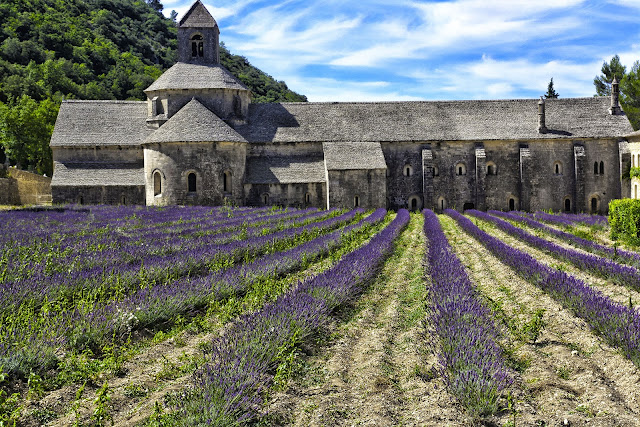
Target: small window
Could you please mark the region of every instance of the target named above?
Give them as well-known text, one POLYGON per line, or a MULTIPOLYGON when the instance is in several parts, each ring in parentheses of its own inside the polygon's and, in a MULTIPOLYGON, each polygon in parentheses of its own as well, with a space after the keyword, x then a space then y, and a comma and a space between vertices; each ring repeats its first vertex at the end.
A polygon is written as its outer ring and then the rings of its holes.
POLYGON ((410 165, 406 165, 403 172, 404 176, 408 177, 413 175, 413 169, 410 165))
POLYGON ((269 194, 266 193, 262 195, 262 201, 265 206, 269 205, 269 198, 270 200, 269 194))
POLYGON ((600 161, 599 167, 599 171, 600 175, 603 175, 604 173, 604 162, 602 161, 600 161))
POLYGON ((204 52, 203 37, 200 35, 195 35, 191 38, 192 56, 193 57, 202 57, 204 56, 204 52))
POLYGON ((599 168, 598 167, 598 162, 594 162, 594 174, 597 175, 598 173, 599 168))
POLYGON ((515 209, 515 199, 513 198, 509 198, 509 211, 514 211, 515 209))
POLYGON ((223 173, 223 192, 228 193, 232 192, 231 191, 232 186, 231 177, 231 173, 227 171, 223 173))
POLYGON ((455 167, 456 175, 460 176, 462 175, 466 175, 466 168, 465 164, 460 162, 461 163, 457 163, 455 167))
POLYGON ((355 196, 354 199, 354 207, 360 207, 360 200, 359 196, 355 196))
POLYGON ((305 202, 306 204, 310 204, 311 202, 311 195, 310 193, 306 193, 305 196, 305 202))
POLYGON ((564 208, 565 212, 571 212, 571 202, 570 198, 566 198, 564 202, 564 208))
POLYGON ((411 211, 415 211, 419 209, 420 207, 420 198, 416 196, 413 196, 409 198, 408 203, 408 207, 411 211))
POLYGON ((631 167, 637 167, 635 166, 635 162, 636 156, 635 155, 631 155, 631 158, 632 162, 631 167))
POLYGON ((154 196, 161 196, 162 192, 162 179, 161 175, 159 171, 156 171, 153 176, 154 188, 154 196))
POLYGON ((560 162, 556 162, 554 165, 554 174, 557 175, 562 175, 563 173, 562 163, 560 162))
POLYGON ((121 205, 126 205, 126 198, 123 194, 123 196, 121 196, 121 200, 120 201, 121 205))
POLYGON ((196 178, 196 174, 194 173, 189 173, 187 178, 188 182, 188 192, 193 193, 195 193, 197 189, 196 184, 197 186, 196 178))
POLYGON ((438 202, 438 206, 441 211, 445 210, 447 207, 447 203, 445 198, 443 197, 439 197, 438 202))
POLYGON ((591 202, 591 213, 597 213, 598 211, 598 200, 596 197, 592 197, 591 202))
POLYGON ((78 200, 78 202, 81 206, 82 205, 84 204, 84 200, 83 196, 80 196, 78 200))
POLYGON ((497 175, 497 167, 493 162, 489 162, 488 164, 487 162, 487 175, 497 175))
POLYGON ((438 167, 434 165, 433 168, 433 176, 439 176, 439 169, 438 167))

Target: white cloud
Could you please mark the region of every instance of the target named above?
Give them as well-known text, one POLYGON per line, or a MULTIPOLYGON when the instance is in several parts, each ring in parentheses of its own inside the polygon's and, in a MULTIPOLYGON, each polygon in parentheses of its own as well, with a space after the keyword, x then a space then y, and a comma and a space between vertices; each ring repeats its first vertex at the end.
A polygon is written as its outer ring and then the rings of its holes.
POLYGON ((286 80, 290 88, 305 94, 310 102, 363 102, 386 101, 402 101, 423 100, 424 98, 417 96, 408 95, 401 93, 388 82, 379 81, 357 82, 343 81, 327 78, 320 78, 302 79, 292 76, 286 80))

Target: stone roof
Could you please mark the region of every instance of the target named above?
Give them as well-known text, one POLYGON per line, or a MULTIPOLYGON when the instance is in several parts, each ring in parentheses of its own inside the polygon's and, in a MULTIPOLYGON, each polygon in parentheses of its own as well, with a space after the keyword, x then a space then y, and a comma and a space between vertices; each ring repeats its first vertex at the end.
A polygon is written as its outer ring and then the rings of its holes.
POLYGON ((144 91, 149 92, 174 89, 177 90, 222 89, 250 90, 243 84, 225 68, 219 65, 207 65, 178 62, 160 76, 157 80, 144 91))
POLYGON ((610 97, 592 97, 587 98, 562 98, 546 100, 546 126, 550 132, 543 134, 537 133, 537 99, 501 100, 441 101, 351 103, 303 103, 251 104, 249 112, 249 124, 235 129, 250 142, 265 142, 377 141, 382 142, 424 141, 552 139, 563 138, 622 137, 633 130, 625 115, 609 115, 610 97))
POLYGON ((246 140, 206 107, 194 98, 188 103, 152 134, 146 139, 145 143, 180 142, 246 142, 246 140))
POLYGON ((54 172, 51 184, 53 186, 144 186, 145 184, 143 164, 135 163, 108 163, 104 162, 86 163, 68 163, 54 162, 54 172))
POLYGON ((387 167, 380 143, 378 142, 323 142, 324 156, 327 170, 351 170, 374 169, 386 169, 387 167))
POLYGON ((326 181, 324 162, 321 153, 317 155, 305 156, 290 156, 274 157, 270 156, 250 157, 247 160, 246 171, 247 171, 246 182, 252 184, 275 184, 298 183, 320 183, 326 181))
POLYGON ((179 27, 184 28, 212 28, 218 26, 215 20, 200 0, 197 0, 191 7, 179 22, 179 27))
POLYGON ((138 146, 151 134, 152 130, 148 129, 146 124, 147 114, 147 103, 143 101, 89 101, 67 100, 62 102, 50 143, 51 147, 62 146, 138 146))

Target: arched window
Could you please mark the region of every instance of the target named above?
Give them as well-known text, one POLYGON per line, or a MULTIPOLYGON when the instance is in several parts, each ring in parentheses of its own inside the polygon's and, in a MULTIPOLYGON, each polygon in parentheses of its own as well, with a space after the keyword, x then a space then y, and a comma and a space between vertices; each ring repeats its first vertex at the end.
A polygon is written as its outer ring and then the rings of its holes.
POLYGON ((438 202, 438 206, 441 211, 446 209, 447 207, 447 203, 445 198, 443 197, 439 197, 438 202))
POLYGON ((269 205, 269 195, 268 193, 264 193, 262 196, 262 201, 265 206, 269 205))
POLYGON ((161 175, 159 171, 155 171, 153 176, 154 188, 154 196, 161 196, 162 192, 162 179, 161 175))
POLYGON ((515 200, 512 196, 510 199, 509 197, 509 211, 514 211, 515 209, 515 200))
POLYGON ((488 162, 487 165, 487 175, 497 175, 497 166, 492 162, 488 162))
POLYGON ((192 172, 188 174, 187 178, 188 184, 188 192, 193 193, 195 193, 197 189, 196 174, 192 172))
POLYGON ((354 196, 354 207, 360 207, 360 200, 359 196, 355 195, 357 196, 354 196))
POLYGON ((417 196, 411 196, 408 201, 408 207, 411 211, 415 211, 419 209, 421 204, 420 198, 417 196))
POLYGON ((458 163, 457 163, 455 167, 456 175, 462 176, 460 175, 466 175, 466 166, 464 163, 460 162, 458 163))
POLYGON ((80 196, 78 200, 79 204, 82 205, 84 204, 84 200, 83 196, 80 196))
POLYGON ((404 176, 408 177, 413 175, 413 170, 412 166, 408 165, 405 165, 403 173, 404 176))
POLYGON ((311 195, 310 193, 306 193, 305 196, 305 204, 310 204, 311 202, 311 195))
POLYGON ((232 192, 231 191, 232 186, 231 177, 231 173, 227 171, 223 173, 223 192, 228 193, 232 192))
POLYGON ((439 169, 438 167, 434 165, 433 168, 433 176, 439 176, 439 169))
POLYGON ((191 40, 192 53, 192 57, 203 57, 204 55, 204 50, 203 39, 202 35, 197 34, 192 37, 191 40))
POLYGON ((631 155, 632 164, 631 167, 637 167, 635 166, 635 162, 636 156, 635 155, 631 155))
POLYGON ((598 173, 598 162, 594 162, 594 174, 597 175, 598 173))
POLYGON ((565 212, 571 212, 571 200, 570 198, 566 198, 564 202, 564 208, 565 212))
POLYGON ((555 162, 554 167, 554 174, 557 175, 562 175, 563 171, 562 164, 561 162, 555 162))
POLYGON ((123 195, 122 194, 120 202, 122 205, 126 205, 126 197, 123 195))
POLYGON ((600 161, 599 167, 599 171, 600 175, 603 175, 604 173, 604 162, 602 161, 600 161))
POLYGON ((592 197, 591 200, 591 213, 597 213, 598 211, 598 200, 596 197, 592 197))

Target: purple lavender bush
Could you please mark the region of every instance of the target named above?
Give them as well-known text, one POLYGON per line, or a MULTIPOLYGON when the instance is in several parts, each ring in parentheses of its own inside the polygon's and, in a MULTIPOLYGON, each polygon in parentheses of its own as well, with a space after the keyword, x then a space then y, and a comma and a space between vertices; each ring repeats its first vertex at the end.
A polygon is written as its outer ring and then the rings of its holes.
POLYGON ((562 271, 556 270, 541 263, 531 256, 508 245, 478 228, 473 222, 456 211, 446 210, 447 214, 456 220, 463 229, 475 238, 504 263, 514 269, 517 273, 543 290, 565 307, 572 310, 576 316, 583 318, 597 334, 601 335, 610 345, 620 348, 624 355, 630 359, 635 365, 640 367, 640 312, 632 307, 616 303, 582 281, 562 271))
POLYGON ((469 210, 465 212, 478 218, 492 223, 505 232, 529 244, 550 254, 555 257, 565 260, 578 267, 598 275, 635 290, 640 290, 640 272, 636 269, 626 265, 622 265, 608 259, 595 255, 587 254, 572 249, 566 248, 527 232, 521 228, 515 226, 508 222, 483 212, 475 210, 469 210))
POLYGON ((513 383, 513 377, 506 365, 502 350, 498 344, 500 337, 489 310, 486 308, 458 258, 453 252, 442 230, 437 217, 431 210, 424 210, 424 232, 427 239, 426 268, 427 277, 432 280, 428 289, 428 321, 438 338, 440 350, 439 359, 441 375, 448 389, 466 409, 473 418, 496 413, 499 409, 500 399, 505 389, 513 383))
POLYGON ((246 424, 254 421, 259 417, 264 395, 272 380, 277 367, 283 356, 290 353, 300 342, 327 324, 331 311, 360 294, 371 280, 375 278, 382 263, 391 252, 396 238, 409 222, 409 211, 401 210, 390 224, 362 247, 345 256, 332 268, 299 284, 296 288, 254 313, 240 317, 221 337, 213 341, 211 350, 207 355, 207 364, 194 374, 195 385, 176 409, 177 414, 173 419, 176 425, 184 426, 201 425, 213 425, 222 426, 246 424))

